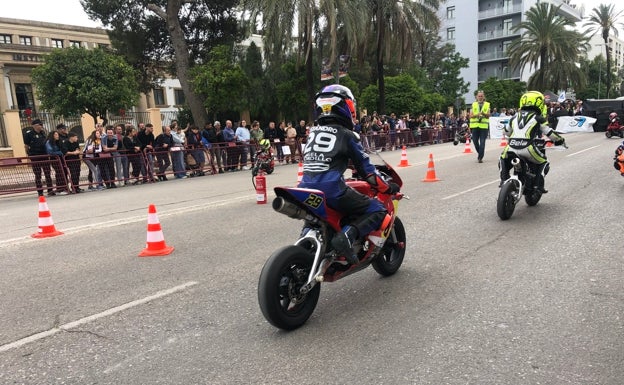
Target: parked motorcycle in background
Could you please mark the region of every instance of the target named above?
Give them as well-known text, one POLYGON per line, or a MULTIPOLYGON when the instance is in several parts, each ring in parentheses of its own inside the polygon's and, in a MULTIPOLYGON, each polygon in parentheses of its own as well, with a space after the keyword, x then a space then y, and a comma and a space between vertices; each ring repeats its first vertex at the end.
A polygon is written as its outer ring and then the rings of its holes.
MULTIPOLYGON (((277 196, 273 202, 273 209, 294 219, 305 220, 303 232, 294 244, 280 248, 273 253, 266 262, 259 277, 258 292, 259 306, 265 318, 275 327, 286 330, 296 329, 304 324, 313 313, 318 301, 322 282, 333 282, 365 268, 370 265, 381 275, 390 276, 396 273, 404 259, 406 244, 406 234, 403 224, 397 215, 399 202, 404 197, 404 193, 384 194, 376 190, 365 181, 357 179, 354 171, 354 178, 346 181, 350 187, 370 197, 375 197, 383 203, 388 212, 380 228, 355 243, 352 247, 360 262, 356 264, 349 264, 344 256, 337 253, 331 246, 332 237, 341 232, 342 224, 349 222, 349 217, 332 209, 327 206, 323 192, 319 190, 288 187, 278 187, 274 189, 277 196)), ((378 155, 371 155, 371 161, 385 180, 402 186, 402 182, 395 170, 378 155)))

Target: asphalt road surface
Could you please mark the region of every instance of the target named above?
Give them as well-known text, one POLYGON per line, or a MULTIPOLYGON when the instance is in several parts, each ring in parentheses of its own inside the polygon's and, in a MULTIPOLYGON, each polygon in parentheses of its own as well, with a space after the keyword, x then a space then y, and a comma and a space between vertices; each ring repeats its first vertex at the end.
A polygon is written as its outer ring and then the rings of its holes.
MULTIPOLYGON (((0 384, 615 384, 624 384, 624 292, 622 244, 624 179, 612 168, 612 153, 621 140, 606 139, 602 133, 567 134, 568 151, 548 150, 552 169, 546 180, 549 191, 535 208, 520 202, 511 220, 501 222, 497 214, 499 140, 488 140, 484 164, 478 164, 475 154, 464 154, 464 145, 445 144, 406 149, 410 166, 399 168, 409 200, 401 201, 399 213, 408 234, 406 261, 396 275, 384 279, 370 268, 334 283, 323 284, 317 310, 303 327, 290 333, 277 330, 264 320, 257 303, 257 283, 262 266, 273 250, 295 241, 302 223, 273 212, 270 205, 257 205, 249 171, 49 198, 47 202, 55 225, 64 235, 46 239, 30 238, 37 231, 38 213, 36 194, 0 198, 0 384), (137 257, 145 245, 148 204, 155 204, 167 244, 176 248, 169 256, 137 257), (424 183, 429 153, 433 154, 438 182, 424 183)), ((297 165, 286 165, 267 177, 268 187, 296 184, 297 165)), ((381 153, 391 165, 399 165, 402 151, 381 153)))

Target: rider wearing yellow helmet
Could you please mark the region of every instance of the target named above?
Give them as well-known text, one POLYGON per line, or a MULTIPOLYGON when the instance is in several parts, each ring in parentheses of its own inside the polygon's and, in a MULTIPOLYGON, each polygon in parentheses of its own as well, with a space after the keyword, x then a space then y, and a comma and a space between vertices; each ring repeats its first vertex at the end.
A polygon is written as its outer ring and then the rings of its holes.
POLYGON ((546 135, 557 145, 563 145, 565 140, 549 127, 546 119, 547 111, 544 95, 538 91, 528 91, 520 97, 519 110, 510 120, 509 125, 505 126, 506 135, 509 139, 508 144, 502 152, 499 163, 501 184, 510 177, 511 159, 517 156, 528 162, 539 165, 538 188, 544 193, 548 192, 544 187, 544 177, 548 172, 549 166, 543 146, 536 145, 536 140, 540 140, 542 135, 546 135))

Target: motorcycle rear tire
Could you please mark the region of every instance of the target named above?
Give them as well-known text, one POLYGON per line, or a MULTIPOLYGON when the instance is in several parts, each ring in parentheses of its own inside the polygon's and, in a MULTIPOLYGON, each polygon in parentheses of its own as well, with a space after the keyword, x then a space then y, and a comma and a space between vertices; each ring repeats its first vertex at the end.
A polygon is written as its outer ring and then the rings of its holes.
POLYGON ((612 136, 612 135, 611 131, 607 130, 605 133, 606 138, 611 138, 612 136))
POLYGON ((405 255, 406 247, 406 233, 401 220, 397 216, 394 221, 393 231, 396 237, 397 243, 392 243, 390 236, 384 245, 381 253, 371 263, 376 272, 383 276, 390 276, 396 273, 402 264, 405 255))
POLYGON ((506 220, 510 218, 515 210, 516 202, 513 195, 519 191, 516 184, 508 180, 501 186, 498 197, 497 202, 497 214, 501 220, 506 220))
POLYGON ((267 321, 276 327, 285 330, 293 330, 303 325, 313 313, 319 299, 321 283, 317 283, 307 294, 301 294, 299 290, 306 282, 314 259, 310 252, 299 246, 291 245, 282 248, 274 252, 265 264, 260 275, 258 287, 258 299, 260 308, 267 321))
POLYGON ((274 167, 268 167, 266 171, 268 175, 272 174, 274 171, 274 167))

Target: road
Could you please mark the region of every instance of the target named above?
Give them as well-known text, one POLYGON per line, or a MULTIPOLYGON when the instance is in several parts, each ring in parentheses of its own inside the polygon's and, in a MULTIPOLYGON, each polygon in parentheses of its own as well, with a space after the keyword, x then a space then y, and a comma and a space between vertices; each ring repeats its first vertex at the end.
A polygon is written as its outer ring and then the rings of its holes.
MULTIPOLYGON (((233 173, 47 199, 55 226, 66 234, 44 240, 29 237, 37 230, 37 202, 35 194, 0 198, 0 326, 0 384, 621 384, 624 380, 624 292, 622 244, 618 237, 622 231, 624 180, 611 166, 612 153, 619 141, 606 139, 602 133, 567 134, 568 151, 548 150, 552 169, 546 180, 549 191, 535 208, 521 202, 510 220, 501 222, 496 213, 499 141, 488 141, 484 163, 478 165, 475 154, 463 154, 463 145, 444 144, 407 149, 410 166, 398 169, 410 200, 401 201, 400 214, 409 240, 404 265, 394 277, 381 278, 372 268, 323 286, 317 310, 305 326, 293 332, 278 331, 265 321, 257 305, 257 282, 263 264, 273 250, 294 241, 302 224, 272 211, 270 205, 257 205, 249 173, 233 173), (145 245, 148 204, 155 204, 166 242, 176 249, 165 257, 137 257, 145 245), (429 153, 433 154, 438 182, 424 184, 429 153)), ((267 180, 268 186, 296 184, 297 165, 280 166, 267 180)), ((401 152, 382 153, 391 165, 399 165, 401 152)))

